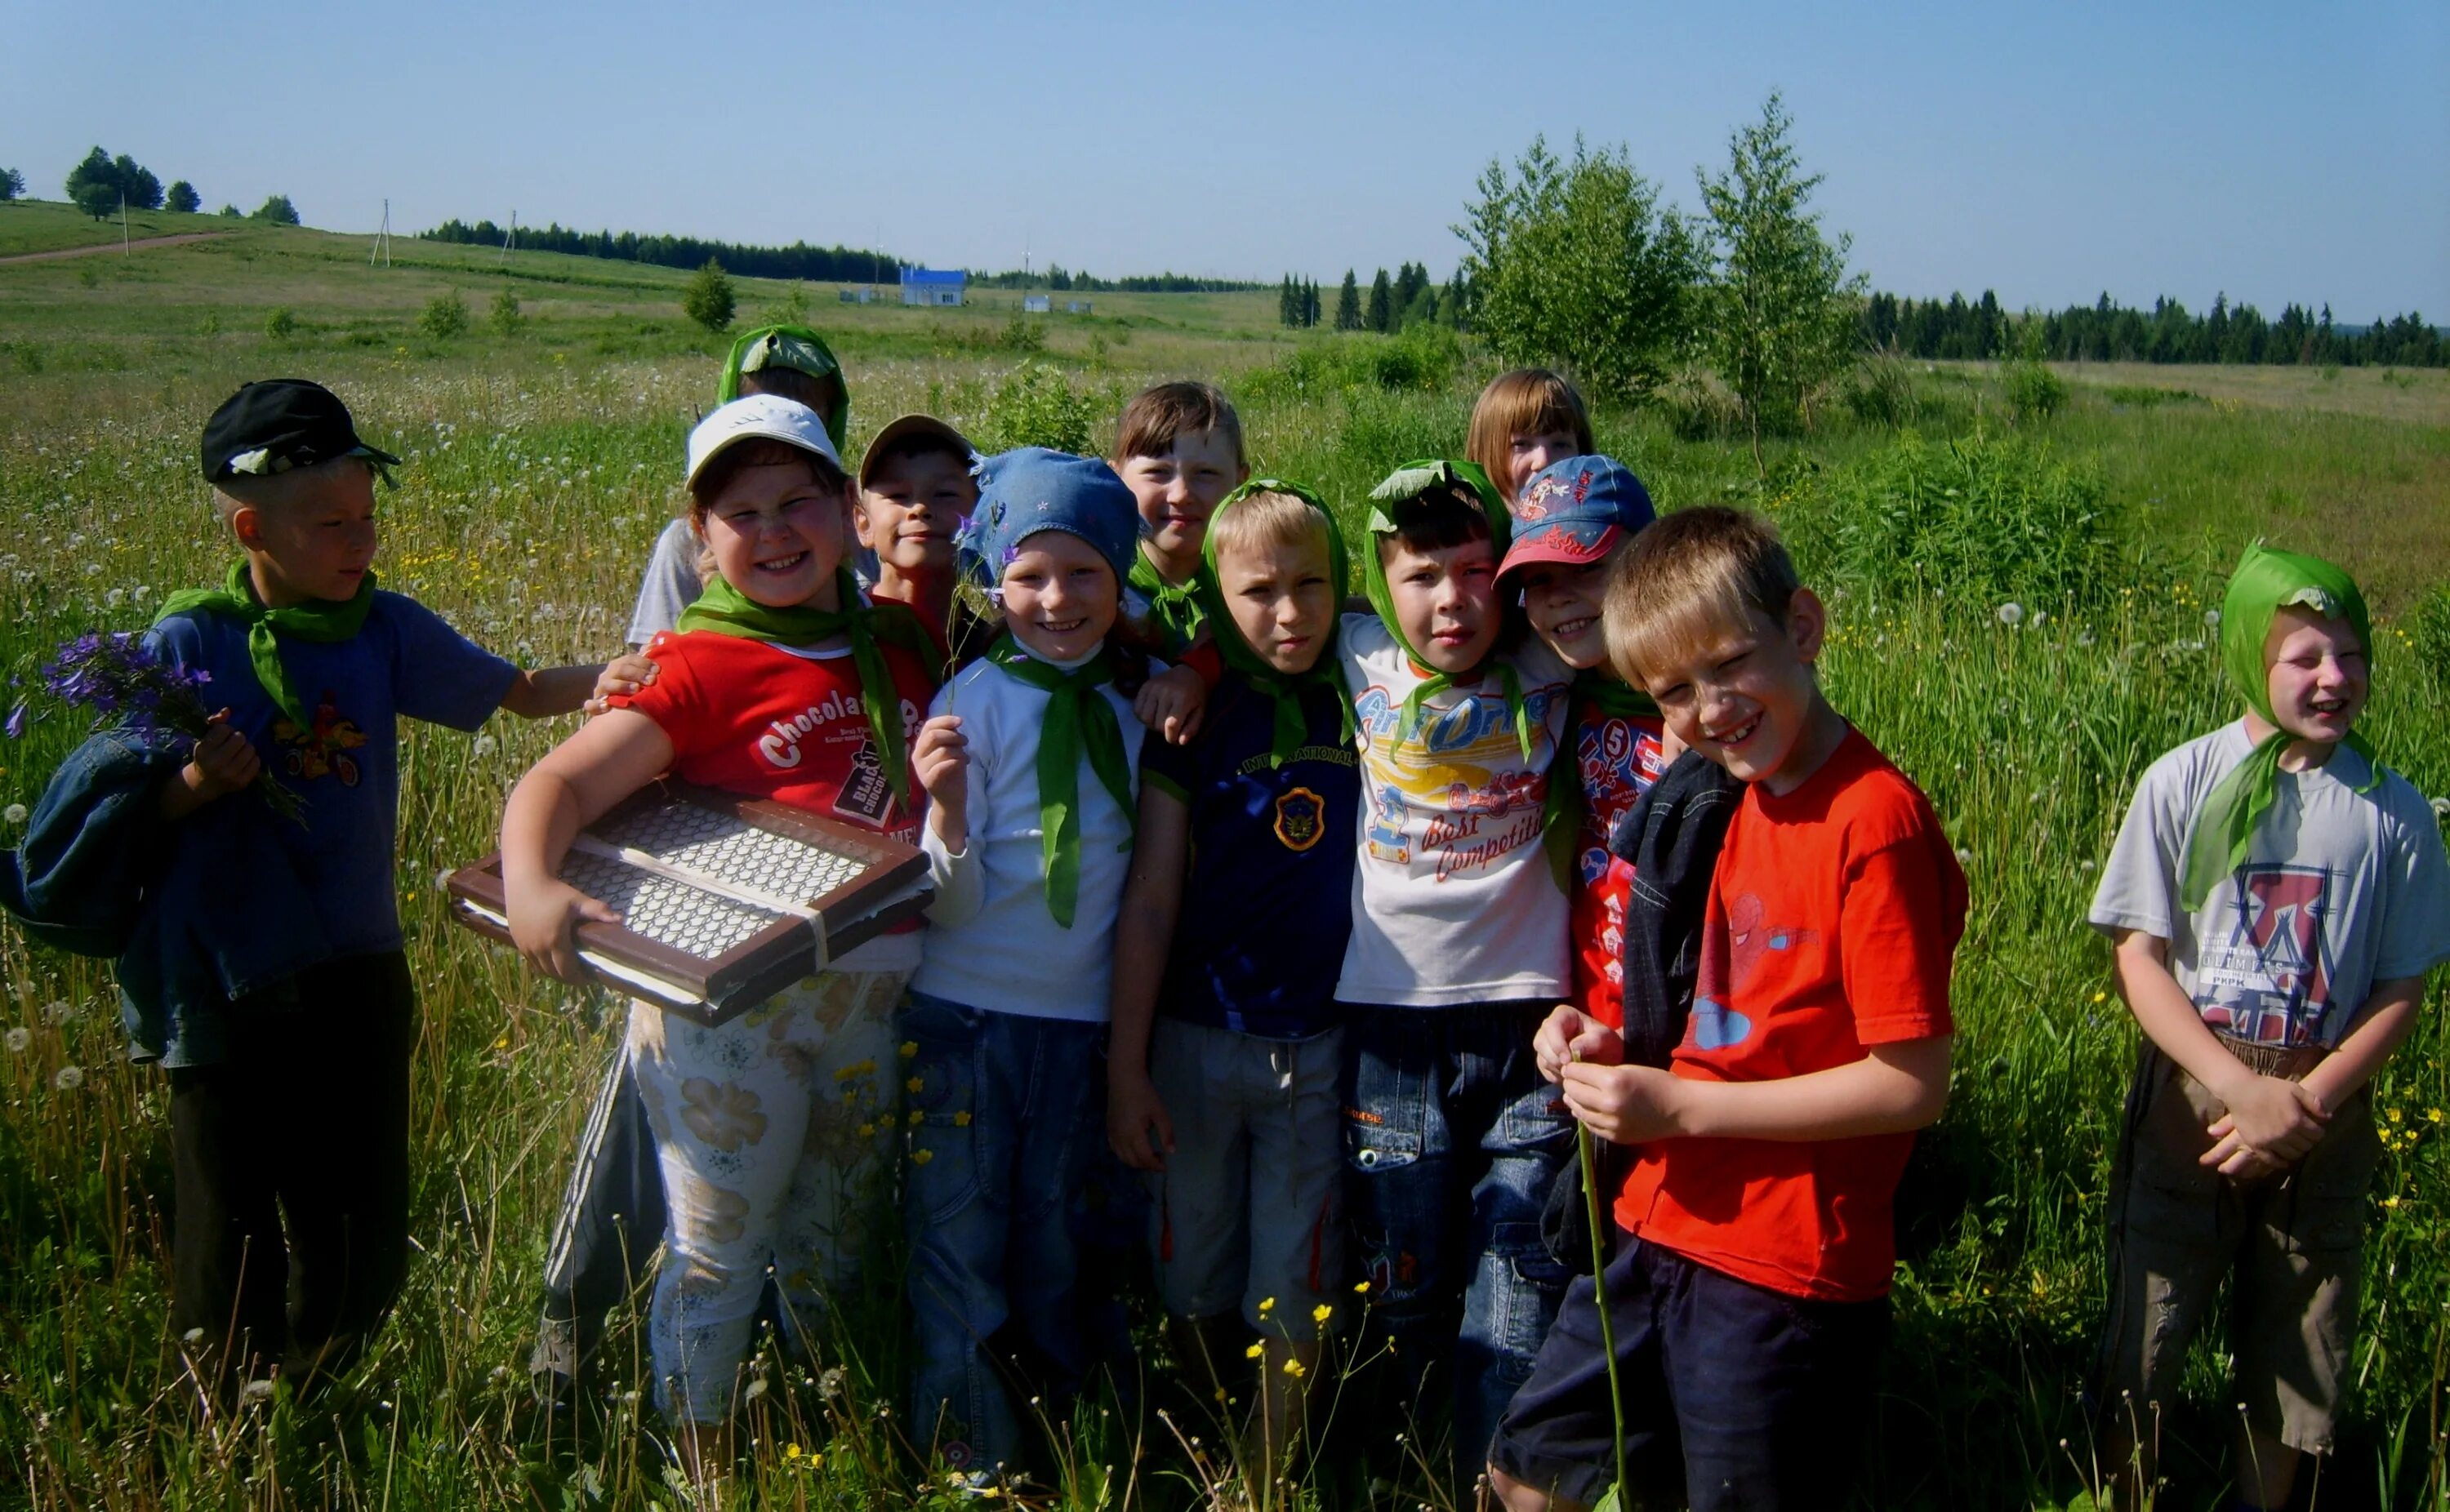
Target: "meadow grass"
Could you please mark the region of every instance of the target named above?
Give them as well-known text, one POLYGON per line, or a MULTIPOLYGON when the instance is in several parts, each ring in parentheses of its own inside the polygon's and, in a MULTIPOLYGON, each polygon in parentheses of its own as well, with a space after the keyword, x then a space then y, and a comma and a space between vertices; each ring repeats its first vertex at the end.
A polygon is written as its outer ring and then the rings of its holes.
MULTIPOLYGON (((1900 1203, 1902 1267, 1861 1506, 2080 1505, 2096 1477, 2076 1396, 2101 1302, 2101 1202, 2134 1036, 2082 913, 2129 792, 2153 755, 2230 717, 2203 613, 2236 546, 2257 533, 2335 553, 2375 584, 2383 615, 2369 733, 2426 794, 2450 793, 2450 676, 2417 664, 2391 611, 2450 572, 2442 421, 2237 402, 2128 404, 2085 390, 2051 425, 2013 435, 1984 372, 1916 374, 1916 445, 1951 456, 2010 441, 2087 476, 2123 513, 2121 570, 2070 600, 2028 599, 2016 623, 1909 561, 1833 579, 1835 557, 1802 563, 1837 603, 1827 675, 1834 700, 1924 785, 1967 861, 1974 907, 1956 975, 1960 1036, 1949 1114, 1921 1142, 1900 1203)), ((398 1314, 342 1394, 345 1419, 274 1408, 200 1422, 165 1328, 169 1181, 165 1077, 126 1064, 107 966, 37 949, 0 926, 0 1497, 42 1506, 633 1506, 678 1503, 650 1405, 636 1313, 619 1315, 580 1422, 538 1413, 523 1374, 542 1247, 587 1097, 621 1027, 618 1004, 539 979, 444 919, 435 876, 491 848, 504 791, 568 726, 498 721, 476 737, 414 726, 403 739, 399 890, 424 1019, 415 1065, 415 1259, 398 1314)), ((530 253, 514 257, 528 329, 432 342, 412 334, 417 309, 447 286, 488 300, 483 249, 418 247, 416 265, 367 276, 361 242, 262 229, 146 255, 91 289, 64 262, 0 272, 9 347, 0 351, 0 564, 13 611, 0 630, 0 669, 23 680, 56 643, 87 629, 140 627, 165 591, 215 577, 224 559, 193 463, 201 417, 241 378, 303 371, 341 389, 371 437, 406 457, 377 570, 479 640, 534 666, 612 652, 649 545, 677 503, 681 436, 710 393, 716 341, 677 320, 678 274, 530 253), (283 342, 261 333, 272 301, 296 310, 302 332, 283 342)), ((1394 461, 1455 449, 1482 365, 1468 349, 1421 369, 1353 340, 1293 342, 1266 326, 1264 296, 1099 298, 1098 323, 1053 323, 1035 356, 1001 344, 1011 314, 839 306, 807 303, 850 365, 855 444, 895 413, 934 407, 983 438, 1094 411, 1101 443, 1119 397, 1151 378, 1216 375, 1241 398, 1254 460, 1351 503, 1394 461)), ((2377 1187, 2350 1423, 2317 1504, 2441 1505, 2450 1321, 2450 1194, 2441 1149, 2450 1085, 2438 984, 2421 1029, 2377 1083, 2390 1151, 2377 1187)), ((809 1364, 769 1359, 749 1423, 757 1450, 735 1504, 894 1506, 948 1500, 921 1478, 900 1424, 904 1343, 890 1247, 840 1306, 833 1345, 809 1364)), ((1895 432, 1844 422, 1768 448, 1682 438, 1661 414, 1602 413, 1601 442, 1635 466, 1665 507, 1718 500, 1767 508, 1801 544, 1829 539, 1900 456, 1895 432)), ((1235 1474, 1222 1425, 1169 1389, 1152 1334, 1153 1379, 1060 1423, 1059 1506, 1192 1506, 1235 1474)), ((1445 1504, 1374 1397, 1356 1386, 1329 1413, 1335 1448, 1280 1495, 1302 1506, 1445 1504)), ((2207 1340, 2166 1440, 2173 1506, 2207 1505, 2223 1484, 2222 1352, 2207 1340)), ((0 804, 29 804, 79 727, 58 712, 0 752, 0 804)), ((792 293, 743 280, 747 317, 792 293)), ((2185 369, 2187 386, 2218 397, 2217 375, 2185 369)))

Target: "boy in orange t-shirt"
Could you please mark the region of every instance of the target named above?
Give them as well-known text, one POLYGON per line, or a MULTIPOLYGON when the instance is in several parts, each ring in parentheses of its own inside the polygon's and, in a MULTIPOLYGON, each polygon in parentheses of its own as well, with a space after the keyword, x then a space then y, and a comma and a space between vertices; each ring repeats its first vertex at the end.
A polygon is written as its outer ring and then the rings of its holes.
MULTIPOLYGON (((1771 526, 1757 516, 1714 507, 1674 514, 1639 535, 1610 588, 1604 614, 1611 657, 1634 686, 1648 689, 1674 733, 1747 785, 1721 850, 1704 921, 1701 969, 1686 1031, 1668 1070, 1624 1064, 1618 1034, 1573 1006, 1556 1009, 1534 1041, 1541 1067, 1593 1133, 1641 1150, 1614 1207, 1624 1241, 1604 1277, 1627 1415, 1625 1502, 1715 1507, 1829 1506, 1843 1500, 1887 1318, 1895 1249, 1892 1200, 1915 1131, 1938 1117, 1949 1082, 1951 959, 1967 913, 1965 881, 1927 799, 1823 697, 1813 669, 1827 624, 1821 600, 1801 586, 1771 526)), ((1615 1459, 1608 1373, 1591 1280, 1574 1282, 1530 1375, 1506 1412, 1491 1454, 1491 1484, 1515 1512, 1590 1504, 1606 1488, 1615 1459)))

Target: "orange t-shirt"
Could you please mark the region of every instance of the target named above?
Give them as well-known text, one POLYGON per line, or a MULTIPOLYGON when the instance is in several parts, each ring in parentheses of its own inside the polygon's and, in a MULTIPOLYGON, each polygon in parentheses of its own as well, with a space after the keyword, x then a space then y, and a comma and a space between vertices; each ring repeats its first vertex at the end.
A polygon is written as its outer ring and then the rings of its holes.
MULTIPOLYGON (((1820 769, 1783 798, 1748 786, 1726 835, 1708 903, 1693 1015, 1669 1069, 1676 1076, 1725 1083, 1798 1076, 1864 1059, 1868 1046, 1953 1034, 1949 998, 1950 963, 1967 914, 1966 881, 1926 797, 1858 731, 1852 730, 1820 769)), ((1895 1263, 1893 1200, 1914 1136, 1898 1134, 1814 1141, 1692 1136, 1645 1145, 1615 1206, 1623 1228, 1715 1270, 1777 1291, 1818 1300, 1873 1300, 1888 1293, 1895 1263)))

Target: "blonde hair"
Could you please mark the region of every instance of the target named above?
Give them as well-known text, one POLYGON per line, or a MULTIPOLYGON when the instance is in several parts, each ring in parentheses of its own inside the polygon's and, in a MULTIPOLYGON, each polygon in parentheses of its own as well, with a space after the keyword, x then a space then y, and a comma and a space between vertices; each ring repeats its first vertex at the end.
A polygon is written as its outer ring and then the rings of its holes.
POLYGON ((1604 625, 1609 655, 1620 675, 1636 688, 1648 687, 1647 678, 1719 638, 1756 630, 1760 620, 1782 629, 1801 582, 1774 527, 1763 515, 1712 505, 1672 513, 1639 533, 1620 556, 1604 597, 1604 625))
POLYGON ((1597 450, 1584 398, 1565 378, 1547 369, 1523 368, 1505 373, 1488 382, 1474 406, 1468 426, 1466 456, 1483 469, 1510 502, 1513 491, 1509 485, 1512 439, 1517 436, 1557 431, 1570 433, 1581 456, 1597 450))
POLYGON ((230 522, 240 509, 285 510, 312 502, 315 496, 351 467, 359 470, 371 481, 377 471, 368 457, 345 455, 277 474, 234 475, 214 481, 215 508, 224 524, 230 522))
POLYGON ((1336 527, 1308 502, 1291 494, 1269 491, 1251 494, 1213 517, 1209 531, 1215 552, 1220 559, 1227 552, 1312 543, 1325 554, 1331 551, 1324 536, 1336 527))

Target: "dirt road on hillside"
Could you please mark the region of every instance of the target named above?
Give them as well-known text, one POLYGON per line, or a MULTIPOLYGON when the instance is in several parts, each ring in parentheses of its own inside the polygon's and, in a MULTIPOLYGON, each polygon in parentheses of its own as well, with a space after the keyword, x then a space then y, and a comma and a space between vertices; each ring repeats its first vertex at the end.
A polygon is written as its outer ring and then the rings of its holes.
POLYGON ((233 234, 228 232, 205 232, 137 239, 118 245, 103 244, 5 256, 0 256, 0 264, 33 262, 214 240, 233 234))

